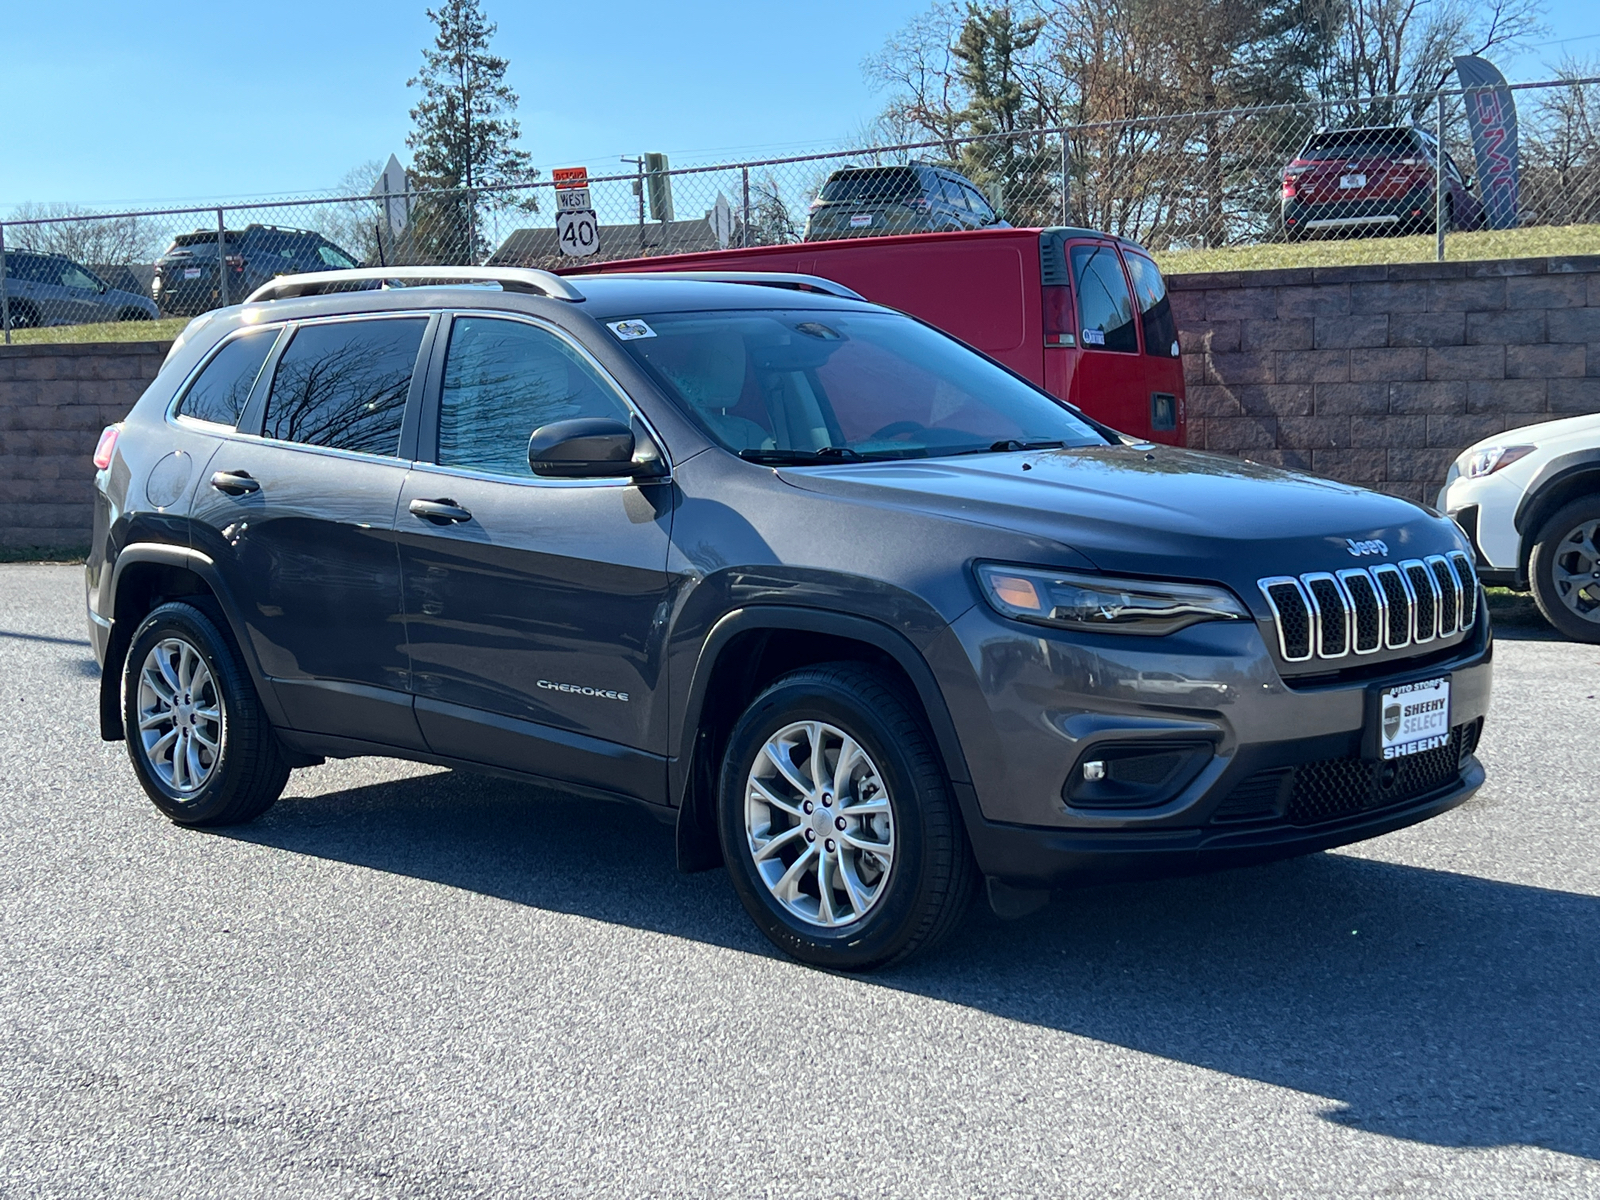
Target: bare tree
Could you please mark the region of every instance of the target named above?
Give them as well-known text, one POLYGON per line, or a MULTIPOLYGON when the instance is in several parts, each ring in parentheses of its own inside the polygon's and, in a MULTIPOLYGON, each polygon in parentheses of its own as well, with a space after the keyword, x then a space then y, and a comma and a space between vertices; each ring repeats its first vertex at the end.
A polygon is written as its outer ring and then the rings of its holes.
POLYGON ((1433 100, 1424 94, 1403 102, 1369 101, 1363 98, 1433 92, 1449 74, 1454 55, 1481 54, 1498 47, 1512 47, 1540 29, 1541 0, 1301 0, 1306 16, 1335 31, 1327 56, 1313 68, 1308 83, 1317 96, 1335 102, 1332 112, 1344 124, 1382 124, 1425 119, 1433 100))
POLYGON ((62 254, 80 263, 98 265, 122 265, 151 262, 159 251, 160 234, 148 219, 132 216, 97 218, 90 210, 64 203, 26 203, 17 207, 6 220, 7 248, 62 254), (31 224, 27 222, 61 218, 79 218, 50 224, 31 224))

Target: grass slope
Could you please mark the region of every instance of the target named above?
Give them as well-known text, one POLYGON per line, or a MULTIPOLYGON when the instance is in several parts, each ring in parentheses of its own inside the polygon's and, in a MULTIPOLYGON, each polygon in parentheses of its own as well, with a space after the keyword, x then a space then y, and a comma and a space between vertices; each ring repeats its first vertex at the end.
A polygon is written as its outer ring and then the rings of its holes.
POLYGON ((133 321, 59 326, 14 330, 10 333, 12 344, 140 342, 155 341, 168 341, 174 339, 188 323, 189 318, 178 317, 151 321, 133 321))
MULTIPOLYGON (((1164 273, 1175 274, 1306 267, 1428 262, 1435 259, 1435 238, 1430 235, 1350 239, 1320 239, 1215 249, 1158 253, 1154 256, 1164 273)), ((1600 255, 1600 225, 1577 225, 1561 227, 1535 227, 1514 230, 1452 233, 1446 236, 1446 261, 1600 255)))

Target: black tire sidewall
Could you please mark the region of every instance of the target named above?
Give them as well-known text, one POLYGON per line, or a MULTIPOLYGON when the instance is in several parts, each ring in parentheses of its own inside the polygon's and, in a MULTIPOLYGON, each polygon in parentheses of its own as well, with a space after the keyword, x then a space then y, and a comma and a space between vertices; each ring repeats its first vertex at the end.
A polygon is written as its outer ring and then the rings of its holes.
POLYGON ((159 606, 141 623, 132 638, 124 667, 122 685, 122 709, 127 750, 142 788, 161 812, 178 824, 201 825, 216 822, 234 807, 237 794, 248 782, 249 764, 238 734, 244 707, 254 701, 253 687, 229 645, 211 617, 194 606, 176 602, 159 606), (192 797, 182 797, 167 786, 152 768, 138 735, 138 674, 152 647, 167 637, 180 637, 200 652, 221 701, 223 734, 220 758, 209 779, 192 797))
POLYGON ((1557 544, 1577 526, 1589 520, 1600 519, 1600 496, 1585 496, 1566 505, 1547 520, 1538 533, 1530 558, 1530 580, 1536 604, 1549 623, 1558 631, 1572 640, 1589 643, 1600 643, 1600 622, 1586 621, 1566 607, 1556 590, 1553 577, 1553 566, 1557 544))
POLYGON ((814 965, 841 970, 869 969, 897 957, 922 926, 930 866, 924 803, 949 803, 944 796, 925 796, 928 786, 947 787, 918 766, 916 753, 905 745, 879 713, 854 698, 847 689, 808 670, 778 681, 750 706, 732 731, 718 781, 718 826, 727 870, 740 899, 761 931, 789 955, 814 965), (876 764, 888 788, 895 838, 895 856, 887 892, 862 920, 831 930, 809 925, 783 909, 756 871, 748 847, 743 811, 747 775, 764 742, 781 727, 804 720, 820 720, 836 726, 858 741, 876 764))

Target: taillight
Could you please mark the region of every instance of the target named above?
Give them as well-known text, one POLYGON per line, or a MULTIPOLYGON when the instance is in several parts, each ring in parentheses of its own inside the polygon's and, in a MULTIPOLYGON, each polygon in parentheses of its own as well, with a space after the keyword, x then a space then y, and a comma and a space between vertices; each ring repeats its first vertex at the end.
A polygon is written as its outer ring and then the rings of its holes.
POLYGON ((234 255, 228 255, 224 260, 227 266, 237 270, 242 270, 244 266, 244 260, 242 256, 234 255))
POLYGON ((1071 288, 1064 285, 1047 285, 1042 288, 1043 308, 1044 342, 1047 347, 1073 347, 1076 343, 1071 288))
POLYGON ((105 470, 110 466, 120 432, 121 425, 114 424, 106 427, 101 434, 93 456, 93 462, 97 470, 105 470))
POLYGON ((1292 178, 1286 177, 1283 182, 1281 195, 1283 199, 1294 199, 1297 193, 1296 184, 1292 178))

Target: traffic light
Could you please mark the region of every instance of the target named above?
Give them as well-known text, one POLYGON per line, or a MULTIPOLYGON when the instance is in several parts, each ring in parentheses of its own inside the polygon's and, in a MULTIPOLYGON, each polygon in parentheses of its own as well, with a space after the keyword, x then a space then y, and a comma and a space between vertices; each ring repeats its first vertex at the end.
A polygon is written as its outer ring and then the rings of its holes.
POLYGON ((674 215, 668 157, 662 153, 646 153, 644 157, 648 194, 649 212, 651 219, 663 222, 674 221, 674 215))

